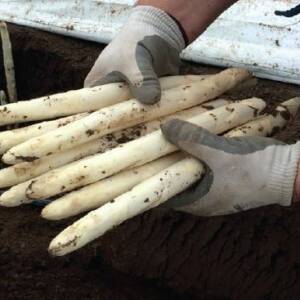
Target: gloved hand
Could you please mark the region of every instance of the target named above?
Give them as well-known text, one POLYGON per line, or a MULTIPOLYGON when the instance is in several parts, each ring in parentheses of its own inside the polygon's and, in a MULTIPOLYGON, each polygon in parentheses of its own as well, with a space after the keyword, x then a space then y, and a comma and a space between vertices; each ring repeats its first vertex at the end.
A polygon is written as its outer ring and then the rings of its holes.
POLYGON ((202 216, 225 215, 272 204, 278 204, 284 206, 289 206, 292 200, 295 180, 300 156, 300 142, 294 145, 287 145, 270 138, 253 137, 227 138, 214 135, 206 130, 184 121, 178 120, 171 120, 162 126, 162 130, 168 141, 174 144, 184 151, 201 160, 206 166, 206 175, 200 182, 188 190, 169 200, 166 205, 174 209, 202 216))
POLYGON ((179 71, 180 58, 179 55, 185 46, 185 41, 177 23, 166 13, 160 9, 148 6, 137 6, 133 10, 128 22, 121 31, 115 38, 103 51, 100 55, 85 81, 85 87, 90 87, 115 82, 125 81, 129 84, 132 94, 141 102, 147 104, 151 104, 160 100, 161 90, 158 77, 168 75, 177 75, 179 71))

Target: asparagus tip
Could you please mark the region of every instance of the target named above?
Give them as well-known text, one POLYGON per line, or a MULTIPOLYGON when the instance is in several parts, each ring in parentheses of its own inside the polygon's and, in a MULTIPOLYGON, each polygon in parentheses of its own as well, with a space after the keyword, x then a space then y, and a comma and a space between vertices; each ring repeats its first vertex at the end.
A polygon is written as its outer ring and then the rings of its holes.
POLYGON ((63 256, 77 249, 77 244, 79 237, 80 236, 73 235, 75 236, 70 235, 72 236, 65 237, 65 233, 68 228, 66 230, 62 232, 52 240, 49 246, 48 251, 51 256, 63 256))
POLYGON ((20 205, 21 203, 14 201, 14 196, 13 196, 8 193, 10 191, 3 193, 0 197, 0 206, 9 208, 10 207, 16 207, 20 205))
POLYGON ((15 163, 16 161, 16 156, 15 158, 14 154, 9 151, 7 151, 2 157, 2 161, 5 163, 10 165, 15 163))
POLYGON ((52 211, 51 206, 50 208, 48 204, 41 212, 41 217, 44 219, 52 221, 57 221, 61 220, 61 219, 56 213, 52 211))

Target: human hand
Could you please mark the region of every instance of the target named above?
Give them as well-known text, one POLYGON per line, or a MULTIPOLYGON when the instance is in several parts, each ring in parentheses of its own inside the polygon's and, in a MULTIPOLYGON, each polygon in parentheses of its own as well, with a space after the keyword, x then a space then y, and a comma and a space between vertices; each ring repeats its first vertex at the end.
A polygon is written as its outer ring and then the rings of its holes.
POLYGON ((294 145, 287 145, 270 138, 254 137, 226 138, 212 134, 206 130, 184 121, 178 120, 172 120, 162 126, 162 130, 167 139, 184 151, 203 161, 206 166, 206 175, 198 184, 167 202, 167 206, 179 210, 202 216, 225 215, 272 204, 277 204, 285 206, 289 206, 292 200, 300 153, 300 142, 294 145))
POLYGON ((85 87, 90 87, 114 82, 125 81, 128 83, 133 96, 143 103, 148 104, 152 104, 160 100, 161 92, 160 84, 158 78, 165 75, 177 75, 179 71, 180 58, 179 55, 185 46, 184 38, 176 22, 166 13, 163 10, 149 6, 137 6, 133 10, 128 22, 121 31, 109 45, 103 50, 92 69, 85 80, 85 87))

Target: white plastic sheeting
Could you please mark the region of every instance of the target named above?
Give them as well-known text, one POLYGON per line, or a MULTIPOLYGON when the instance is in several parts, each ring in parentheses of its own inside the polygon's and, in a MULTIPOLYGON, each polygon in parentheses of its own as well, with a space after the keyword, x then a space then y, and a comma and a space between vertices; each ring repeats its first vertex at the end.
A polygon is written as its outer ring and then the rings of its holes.
MULTIPOLYGON (((256 76, 300 84, 300 15, 289 18, 274 15, 275 10, 288 10, 299 4, 299 0, 240 0, 209 27, 207 31, 182 53, 182 58, 192 61, 222 66, 236 66, 245 67, 256 72, 256 76)), ((22 25, 29 26, 93 41, 108 43, 123 25, 128 17, 131 7, 136 0, 106 0, 102 1, 94 0, 83 0, 79 1, 65 0, 0 0, 0 19, 22 25)))

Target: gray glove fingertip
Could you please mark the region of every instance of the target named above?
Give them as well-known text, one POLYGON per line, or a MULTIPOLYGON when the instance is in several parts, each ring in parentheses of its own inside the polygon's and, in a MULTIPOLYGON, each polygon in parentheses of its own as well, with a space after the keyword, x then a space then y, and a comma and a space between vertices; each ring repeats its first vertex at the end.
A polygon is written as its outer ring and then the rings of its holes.
POLYGON ((172 119, 161 126, 161 129, 167 140, 173 144, 183 149, 185 151, 184 146, 182 146, 180 142, 188 142, 199 143, 203 140, 202 139, 206 137, 206 135, 212 135, 210 132, 198 126, 186 121, 184 121, 180 119, 172 119))
POLYGON ((224 138, 211 133, 207 130, 203 128, 188 122, 176 119, 169 121, 161 127, 163 133, 168 141, 175 145, 180 149, 188 153, 197 158, 209 162, 214 159, 215 155, 222 155, 216 153, 215 151, 213 155, 211 150, 218 150, 225 140, 224 138))
POLYGON ((219 154, 217 155, 226 154, 236 154, 240 155, 252 153, 263 150, 269 146, 282 145, 282 143, 274 139, 259 137, 238 137, 228 138, 216 135, 203 128, 202 128, 191 123, 180 120, 172 120, 162 126, 162 131, 169 142, 173 143, 181 149, 199 158, 202 157, 208 159, 206 154, 208 150, 206 149, 216 150, 219 154))
POLYGON ((177 143, 179 139, 179 134, 186 125, 187 127, 187 124, 188 122, 180 120, 181 119, 172 119, 161 125, 161 129, 166 139, 173 144, 177 145, 178 147, 177 143))
POLYGON ((161 87, 158 78, 152 78, 151 80, 147 80, 143 82, 141 86, 136 86, 133 84, 129 83, 130 89, 134 97, 139 101, 144 104, 151 105, 149 104, 154 104, 160 101, 161 97, 161 87))
POLYGON ((163 207, 170 208, 183 211, 185 207, 190 205, 198 201, 203 197, 208 194, 210 190, 214 180, 214 176, 212 171, 205 163, 205 169, 206 169, 204 177, 201 178, 194 184, 191 187, 170 199, 164 205, 163 203, 163 207))

